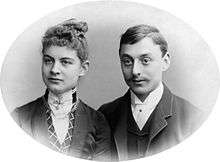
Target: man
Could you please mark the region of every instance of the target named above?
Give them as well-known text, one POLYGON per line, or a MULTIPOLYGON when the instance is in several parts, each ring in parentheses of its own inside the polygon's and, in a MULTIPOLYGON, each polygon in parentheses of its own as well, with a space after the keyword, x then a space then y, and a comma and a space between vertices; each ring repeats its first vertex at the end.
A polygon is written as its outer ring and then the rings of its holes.
POLYGON ((99 110, 103 113, 108 121, 112 131, 112 155, 117 157, 120 160, 125 160, 139 158, 157 153, 177 144, 192 133, 196 129, 202 114, 199 110, 187 101, 171 93, 170 91, 162 81, 162 74, 170 67, 170 56, 168 50, 168 46, 166 41, 157 28, 147 25, 138 25, 128 29, 122 36, 120 42, 119 56, 120 58, 122 71, 125 81, 129 87, 129 89, 125 95, 109 103, 102 105, 99 110))

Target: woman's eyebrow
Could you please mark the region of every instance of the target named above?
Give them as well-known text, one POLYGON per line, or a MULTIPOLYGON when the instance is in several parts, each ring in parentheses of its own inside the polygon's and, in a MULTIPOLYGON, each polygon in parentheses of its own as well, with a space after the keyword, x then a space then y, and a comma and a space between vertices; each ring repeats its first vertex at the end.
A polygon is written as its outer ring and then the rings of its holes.
POLYGON ((67 57, 63 57, 59 59, 65 60, 63 59, 68 60, 75 60, 73 58, 67 57))

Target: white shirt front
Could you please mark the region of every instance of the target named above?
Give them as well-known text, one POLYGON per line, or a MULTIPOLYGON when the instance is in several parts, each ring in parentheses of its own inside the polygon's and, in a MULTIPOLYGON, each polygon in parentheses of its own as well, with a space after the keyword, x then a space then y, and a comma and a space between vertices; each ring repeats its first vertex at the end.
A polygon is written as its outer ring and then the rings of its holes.
POLYGON ((163 86, 162 82, 160 82, 157 88, 150 93, 147 97, 144 102, 140 101, 140 100, 131 90, 131 107, 133 116, 140 130, 142 130, 144 126, 151 114, 154 110, 162 97, 163 91, 163 86))
POLYGON ((58 139, 61 144, 64 142, 66 135, 68 131, 69 125, 69 115, 68 115, 71 110, 73 106, 72 99, 72 94, 77 90, 71 90, 67 92, 58 97, 51 92, 49 92, 48 99, 48 103, 52 111, 51 115, 54 128, 58 139))

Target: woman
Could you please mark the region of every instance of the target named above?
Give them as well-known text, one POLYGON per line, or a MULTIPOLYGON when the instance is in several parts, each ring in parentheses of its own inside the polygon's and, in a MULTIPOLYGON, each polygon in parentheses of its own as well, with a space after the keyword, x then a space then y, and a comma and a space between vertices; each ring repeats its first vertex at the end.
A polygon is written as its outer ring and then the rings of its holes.
POLYGON ((105 160, 109 157, 110 139, 110 130, 102 114, 94 110, 81 101, 78 97, 77 92, 77 85, 80 78, 85 75, 88 70, 89 65, 88 58, 88 51, 87 42, 85 37, 88 27, 86 23, 77 21, 74 19, 70 19, 48 29, 42 39, 42 77, 47 89, 45 95, 29 103, 14 110, 12 114, 19 125, 27 132, 37 140, 51 148, 60 152, 77 157, 96 160, 105 160))

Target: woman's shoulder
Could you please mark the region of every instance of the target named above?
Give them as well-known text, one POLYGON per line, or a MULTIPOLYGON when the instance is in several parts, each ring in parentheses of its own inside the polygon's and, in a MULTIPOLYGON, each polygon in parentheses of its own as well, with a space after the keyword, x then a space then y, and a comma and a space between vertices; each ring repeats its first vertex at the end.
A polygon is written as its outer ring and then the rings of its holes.
POLYGON ((30 102, 16 108, 15 109, 13 112, 26 112, 30 111, 34 108, 38 106, 40 104, 42 104, 43 100, 43 98, 41 97, 38 98, 30 102))
POLYGON ((16 119, 19 120, 29 118, 34 113, 37 108, 39 108, 39 104, 40 106, 43 102, 43 98, 41 97, 38 98, 30 102, 16 108, 11 112, 12 117, 16 120, 16 119))
POLYGON ((80 104, 82 108, 86 113, 92 122, 93 121, 97 122, 104 121, 105 121, 105 119, 104 115, 100 112, 96 110, 90 106, 87 105, 87 104, 80 100, 80 104))

